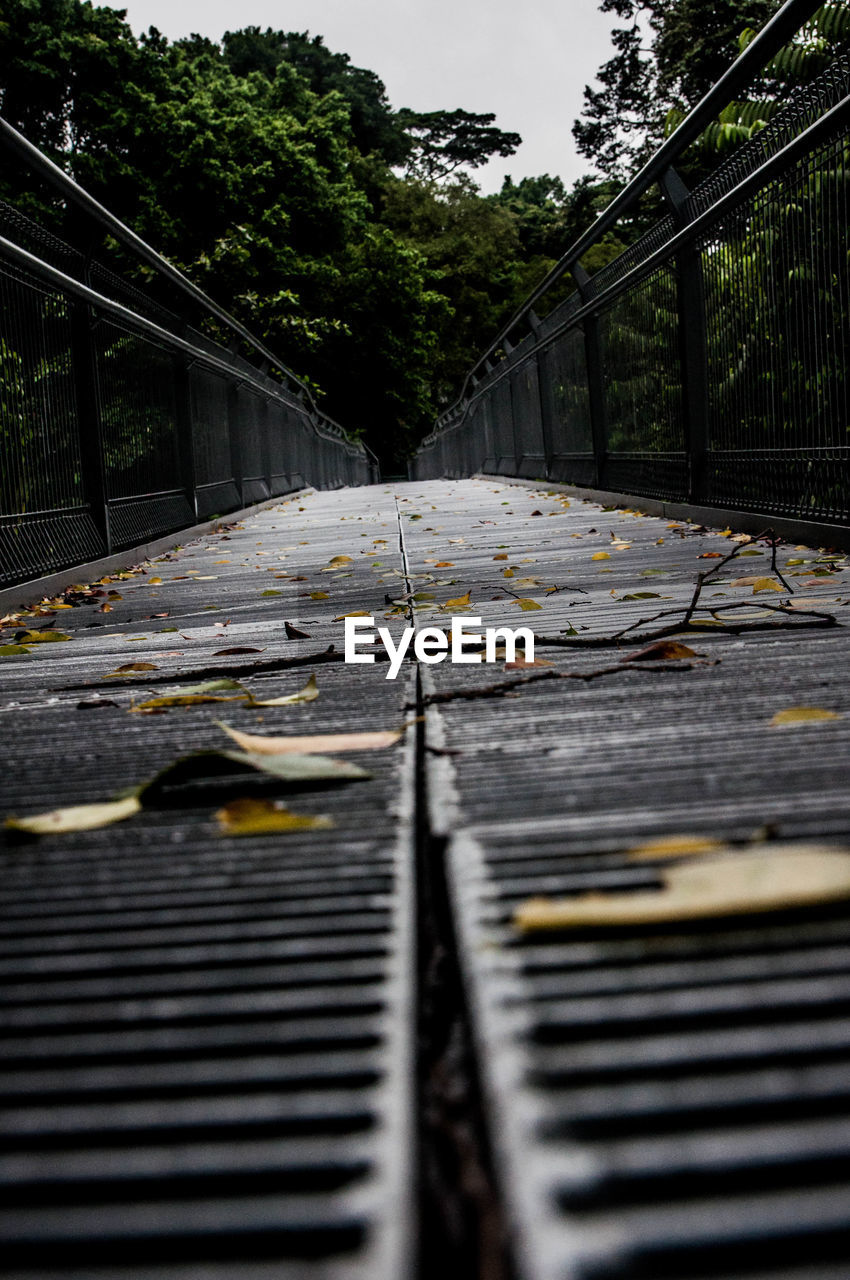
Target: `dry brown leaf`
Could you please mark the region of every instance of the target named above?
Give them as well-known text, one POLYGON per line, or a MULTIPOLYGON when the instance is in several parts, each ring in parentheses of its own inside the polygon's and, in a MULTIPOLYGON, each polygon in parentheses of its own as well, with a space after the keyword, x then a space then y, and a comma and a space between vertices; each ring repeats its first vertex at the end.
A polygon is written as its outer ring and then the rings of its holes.
POLYGON ((511 670, 535 667, 551 667, 555 665, 552 661, 543 659, 536 659, 529 661, 523 658, 517 658, 512 661, 505 661, 504 670, 511 670))
POLYGON ((642 649, 621 657, 621 662, 667 660, 680 659, 698 656, 689 646, 675 641, 658 641, 642 649))
POLYGON ((213 652, 213 656, 232 656, 246 654, 252 654, 264 652, 266 650, 252 647, 244 647, 238 646, 213 652))
POLYGON ((158 667, 154 664, 146 662, 135 662, 121 665, 113 671, 106 674, 103 678, 119 677, 128 674, 147 672, 158 670, 158 667))
POLYGON ((509 559, 508 553, 503 553, 492 556, 494 561, 505 561, 509 559))
POLYGON ((310 634, 296 627, 286 620, 284 623, 286 637, 290 639, 307 638, 311 638, 310 634))
POLYGON ((330 817, 323 815, 302 815, 294 813, 278 802, 261 799, 244 798, 234 800, 215 812, 215 816, 223 833, 229 835, 246 836, 287 831, 331 828, 335 825, 330 817))
POLYGON ((523 932, 554 929, 620 927, 742 915, 810 906, 850 898, 850 849, 790 842, 765 844, 756 850, 732 850, 722 855, 690 859, 661 871, 661 889, 626 893, 589 893, 565 900, 531 899, 517 907, 513 923, 523 932))
POLYGON ((280 737, 246 734, 231 728, 221 722, 215 722, 248 753, 259 755, 269 755, 327 753, 381 749, 394 745, 401 737, 401 731, 377 731, 280 737))

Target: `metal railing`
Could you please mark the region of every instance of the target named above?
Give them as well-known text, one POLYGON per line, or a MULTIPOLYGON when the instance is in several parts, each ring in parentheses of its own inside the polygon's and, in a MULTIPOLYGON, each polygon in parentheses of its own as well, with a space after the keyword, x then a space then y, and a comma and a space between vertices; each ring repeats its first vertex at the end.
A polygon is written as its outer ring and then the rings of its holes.
POLYGON ((8 201, 0 200, 0 583, 10 585, 150 541, 195 523, 308 485, 323 488, 374 482, 379 477, 375 456, 319 411, 307 387, 238 322, 102 206, 8 124, 0 120, 0 147, 9 159, 14 186, 25 197, 36 193, 60 230, 55 233, 8 201))
POLYGON ((750 86, 764 67, 821 6, 808 0, 789 0, 625 189, 564 256, 501 331, 468 376, 460 398, 423 442, 411 468, 414 478, 490 473, 538 478, 668 500, 833 524, 850 524, 848 461, 850 454, 850 236, 847 225, 850 202, 850 59, 841 57, 815 80, 793 92, 764 127, 690 192, 674 166, 720 111, 750 86), (669 211, 643 237, 591 277, 580 261, 658 183, 669 211), (576 291, 541 320, 533 309, 570 272, 576 291))

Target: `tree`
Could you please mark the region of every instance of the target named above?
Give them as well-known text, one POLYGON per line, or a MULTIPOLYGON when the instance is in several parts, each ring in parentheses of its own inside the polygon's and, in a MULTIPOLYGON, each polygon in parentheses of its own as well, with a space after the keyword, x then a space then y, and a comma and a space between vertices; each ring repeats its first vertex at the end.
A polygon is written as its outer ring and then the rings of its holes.
POLYGON ((494 155, 507 157, 515 152, 522 140, 519 134, 502 131, 494 126, 495 114, 476 114, 461 109, 420 113, 405 108, 398 112, 397 119, 409 139, 405 175, 419 181, 430 182, 444 180, 460 168, 474 169, 483 165, 494 155))
POLYGON ((601 11, 613 13, 628 24, 611 32, 616 53, 596 74, 602 88, 585 87, 583 116, 573 124, 573 134, 579 150, 606 177, 625 179, 662 142, 670 111, 681 114, 694 106, 738 55, 740 33, 746 28, 761 28, 778 7, 779 0, 611 0, 602 0, 601 11))

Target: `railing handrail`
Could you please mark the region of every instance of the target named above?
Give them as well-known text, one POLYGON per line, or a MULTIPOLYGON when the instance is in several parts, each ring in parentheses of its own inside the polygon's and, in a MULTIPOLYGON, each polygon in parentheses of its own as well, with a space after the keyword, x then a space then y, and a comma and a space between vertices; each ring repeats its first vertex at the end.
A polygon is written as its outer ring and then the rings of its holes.
POLYGON ((43 178, 71 203, 82 210, 94 221, 185 295, 190 297, 252 348, 256 353, 301 390, 316 414, 335 428, 350 443, 358 446, 361 442, 351 440, 344 428, 327 415, 318 407, 310 389, 280 358, 270 351, 240 322, 210 297, 173 264, 112 213, 7 121, 0 117, 0 144, 43 178))
POLYGON ((467 399, 470 381, 512 333, 531 313, 536 302, 609 230, 671 166, 743 86, 762 68, 823 4, 823 0, 787 0, 784 4, 640 170, 563 255, 507 322, 468 372, 458 398, 439 418, 438 427, 444 424, 467 399))

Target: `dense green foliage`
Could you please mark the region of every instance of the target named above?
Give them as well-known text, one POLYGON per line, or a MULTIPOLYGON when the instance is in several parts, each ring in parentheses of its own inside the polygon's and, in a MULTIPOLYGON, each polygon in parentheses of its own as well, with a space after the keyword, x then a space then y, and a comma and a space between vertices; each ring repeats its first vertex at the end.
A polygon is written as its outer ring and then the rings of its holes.
MULTIPOLYGON (((422 113, 391 107, 379 76, 326 47, 320 36, 251 27, 226 33, 220 44, 198 36, 171 43, 153 30, 137 40, 119 11, 73 0, 4 0, 0 12, 0 111, 97 197, 251 328, 315 389, 323 408, 350 429, 360 430, 392 470, 457 393, 464 373, 485 343, 619 188, 626 172, 728 65, 748 31, 768 18, 778 0, 603 0, 602 6, 627 24, 614 32, 616 56, 599 71, 599 90, 588 90, 585 117, 575 126, 579 146, 603 178, 583 178, 570 191, 549 175, 506 181, 499 195, 483 198, 468 174, 492 157, 512 155, 521 139, 494 126, 494 116, 457 109, 422 113)), ((799 47, 773 70, 775 86, 818 67, 842 35, 827 26, 807 43, 802 74, 799 47)), ((762 104, 734 104, 707 144, 718 149, 762 124, 762 104)), ((584 262, 591 271, 617 255, 654 214, 654 205, 596 245, 584 262)), ((2 190, 42 216, 59 218, 61 211, 39 206, 12 175, 2 190)))
POLYGON ((451 396, 482 340, 518 302, 542 264, 538 249, 526 256, 513 216, 487 200, 456 169, 476 168, 494 154, 511 155, 521 139, 494 127, 492 117, 459 110, 423 114, 391 108, 378 75, 327 49, 320 37, 252 28, 227 33, 220 45, 198 36, 171 43, 153 31, 137 40, 118 11, 72 0, 6 0, 0 19, 0 90, 3 114, 98 198, 262 337, 319 394, 323 408, 351 428, 363 430, 386 464, 395 466, 451 396))

